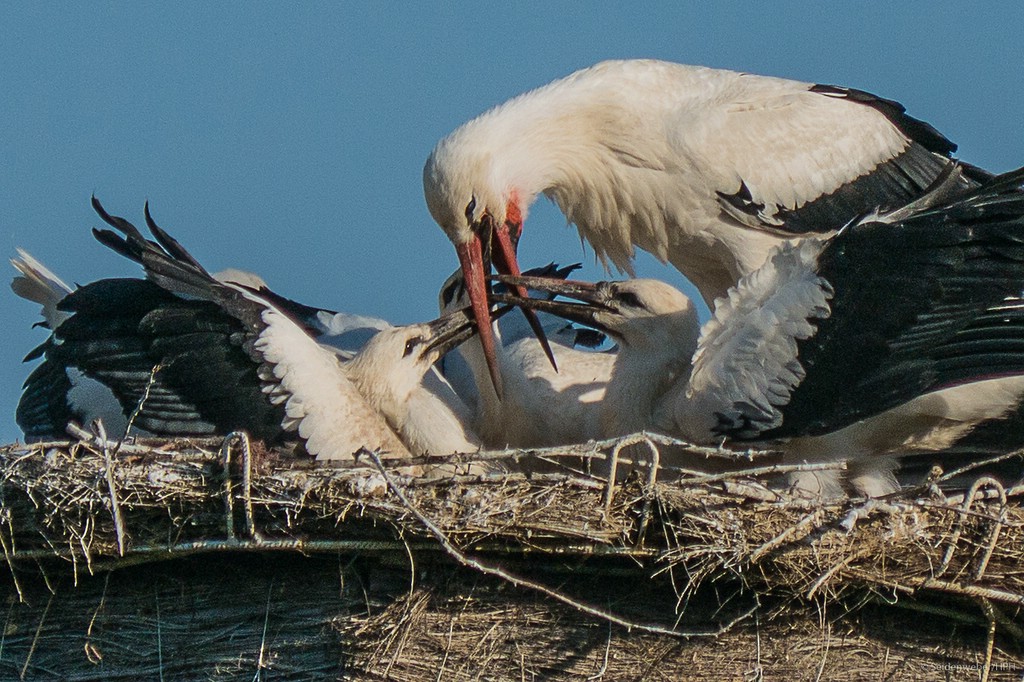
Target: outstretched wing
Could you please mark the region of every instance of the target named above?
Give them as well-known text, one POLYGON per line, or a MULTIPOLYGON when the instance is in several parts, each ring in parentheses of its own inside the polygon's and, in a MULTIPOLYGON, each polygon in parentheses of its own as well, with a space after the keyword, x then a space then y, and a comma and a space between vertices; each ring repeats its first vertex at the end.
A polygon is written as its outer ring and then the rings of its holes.
POLYGON ((782 427, 764 435, 769 437, 825 433, 897 405, 921 394, 963 383, 1024 372, 1024 304, 1019 297, 1024 279, 1024 194, 1018 189, 1024 173, 1015 172, 953 203, 928 210, 893 225, 870 223, 849 229, 832 240, 819 259, 819 274, 835 286, 831 317, 820 322, 817 335, 799 344, 800 358, 809 375, 793 393, 782 427))
POLYGON ((752 438, 783 423, 783 409, 789 402, 792 392, 806 376, 798 357, 798 342, 813 336, 818 322, 830 315, 829 300, 833 294, 830 284, 817 274, 817 259, 822 247, 821 240, 809 239, 800 243, 781 245, 764 266, 739 282, 726 297, 717 301, 712 318, 704 325, 693 360, 693 369, 685 394, 674 399, 676 419, 688 436, 706 438, 706 430, 739 438, 752 438))
MULTIPOLYGON (((284 411, 284 417, 276 423, 277 429, 297 433, 310 453, 322 459, 346 459, 364 447, 407 455, 404 447, 379 414, 369 406, 345 374, 335 353, 317 343, 308 333, 306 326, 255 292, 243 286, 216 280, 180 245, 146 218, 159 243, 146 240, 136 228, 123 219, 108 214, 94 199, 94 206, 102 218, 124 236, 109 230, 93 230, 98 240, 144 266, 148 279, 188 304, 199 302, 207 306, 200 313, 190 305, 166 308, 142 321, 144 331, 154 335, 154 352, 172 375, 190 380, 199 394, 211 390, 222 402, 235 403, 244 410, 254 399, 284 411), (248 360, 243 369, 247 380, 237 393, 233 390, 239 379, 236 372, 219 378, 215 373, 229 355, 224 342, 243 351, 248 360), (216 341, 204 333, 210 326, 222 334, 234 329, 216 341), (188 332, 197 327, 196 333, 176 334, 185 319, 188 332)), ((247 428, 243 422, 234 428, 247 428)))

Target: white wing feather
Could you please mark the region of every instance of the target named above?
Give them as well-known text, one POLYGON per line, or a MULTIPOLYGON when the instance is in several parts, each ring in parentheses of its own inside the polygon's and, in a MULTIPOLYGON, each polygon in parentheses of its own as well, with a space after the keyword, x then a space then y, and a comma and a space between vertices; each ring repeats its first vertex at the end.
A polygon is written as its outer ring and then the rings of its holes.
POLYGON ((830 315, 829 300, 833 293, 830 284, 816 273, 816 262, 823 243, 817 239, 806 239, 796 243, 780 245, 764 266, 744 278, 721 299, 717 300, 713 317, 704 325, 694 358, 692 375, 684 393, 673 392, 671 408, 677 428, 690 438, 706 441, 714 438, 713 429, 718 425, 746 426, 741 435, 748 437, 781 424, 782 416, 779 408, 787 404, 793 390, 804 379, 805 371, 798 358, 797 342, 813 335, 816 329, 813 320, 826 318, 830 315))
POLYGON ((307 451, 319 459, 352 459, 353 454, 362 447, 384 451, 399 457, 409 457, 407 450, 381 417, 366 401, 345 373, 335 353, 319 344, 289 318, 257 296, 243 290, 243 295, 266 306, 261 318, 267 326, 254 344, 254 348, 273 368, 273 374, 280 386, 266 386, 266 392, 279 391, 286 396, 285 405, 288 422, 295 425, 300 436, 305 439, 307 451))
POLYGON ((16 295, 42 305, 42 315, 48 327, 53 330, 71 314, 57 310, 58 303, 73 290, 51 271, 23 249, 17 248, 17 258, 10 259, 11 264, 22 273, 12 281, 11 287, 16 295))

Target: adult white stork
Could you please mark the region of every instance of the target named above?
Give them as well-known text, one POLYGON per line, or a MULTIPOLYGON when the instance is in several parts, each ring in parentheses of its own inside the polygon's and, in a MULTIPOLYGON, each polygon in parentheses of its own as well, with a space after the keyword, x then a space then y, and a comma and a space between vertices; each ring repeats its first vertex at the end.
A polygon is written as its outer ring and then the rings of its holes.
MULTIPOLYGON (((944 449, 982 421, 1005 416, 1024 396, 1024 302, 1017 298, 1024 276, 1024 169, 997 178, 947 204, 863 221, 826 238, 811 237, 777 247, 763 266, 746 276, 717 303, 713 316, 697 336, 697 319, 689 300, 664 283, 644 280, 596 284, 547 282, 516 279, 517 283, 587 301, 590 305, 533 300, 529 305, 597 326, 620 342, 619 364, 608 387, 603 424, 607 435, 653 427, 698 442, 762 443, 783 448, 795 461, 848 460, 848 482, 860 493, 875 496, 894 491, 893 456, 906 452, 944 449)), ((808 492, 832 494, 841 489, 836 475, 818 473, 798 479, 798 486, 808 492)))
MULTIPOLYGON (((485 277, 492 261, 498 271, 517 274, 516 246, 531 204, 542 193, 554 201, 605 263, 632 274, 631 261, 636 246, 675 266, 694 283, 709 306, 742 276, 761 266, 771 248, 794 237, 829 233, 867 213, 892 209, 921 197, 947 166, 955 145, 928 124, 907 115, 902 105, 858 90, 650 60, 606 61, 515 98, 462 125, 436 145, 424 167, 425 200, 432 215, 455 246, 467 282, 486 355, 493 365, 493 338, 487 320, 485 277)), ((989 174, 967 166, 958 166, 956 187, 964 187, 989 174)))
MULTIPOLYGON (((305 326, 284 306, 279 307, 246 286, 214 280, 180 245, 149 221, 159 245, 145 240, 129 222, 109 215, 95 202, 98 213, 126 237, 107 230, 95 232, 102 243, 143 264, 150 280, 105 280, 82 287, 66 297, 62 307, 74 314, 57 329, 58 342, 47 348, 46 362, 59 365, 71 358, 88 373, 109 385, 127 410, 143 404, 136 419, 151 432, 166 435, 225 432, 241 428, 268 442, 301 441, 307 451, 321 459, 347 459, 361 447, 383 450, 391 455, 444 454, 476 450, 479 443, 461 420, 439 399, 430 400, 417 391, 424 374, 445 351, 473 334, 473 324, 464 310, 431 323, 383 330, 350 362, 343 364, 336 351, 316 343, 305 326)), ((31 377, 26 395, 34 392, 31 377)))

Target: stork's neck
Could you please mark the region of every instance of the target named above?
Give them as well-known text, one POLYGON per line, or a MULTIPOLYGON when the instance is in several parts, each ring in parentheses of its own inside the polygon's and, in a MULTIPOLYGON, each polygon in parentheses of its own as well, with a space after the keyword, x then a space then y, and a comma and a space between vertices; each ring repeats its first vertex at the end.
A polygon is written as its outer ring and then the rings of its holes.
POLYGON ((623 115, 613 103, 571 93, 574 97, 553 97, 555 93, 539 92, 533 97, 516 100, 471 123, 466 133, 477 138, 469 147, 484 149, 490 165, 489 174, 502 193, 510 210, 519 212, 518 216, 507 215, 508 220, 525 219, 529 208, 539 195, 545 194, 554 200, 571 220, 574 204, 596 190, 606 196, 614 183, 605 173, 621 162, 616 158, 614 131, 622 135, 618 119, 623 115))
POLYGON ((665 343, 653 343, 635 347, 624 344, 620 345, 612 375, 607 387, 602 412, 602 436, 610 438, 652 428, 655 407, 659 399, 677 383, 686 383, 690 372, 692 356, 696 348, 696 331, 688 328, 678 328, 673 334, 665 336, 665 343))
MULTIPOLYGON (((483 441, 490 444, 498 442, 503 432, 504 405, 495 392, 483 351, 478 340, 474 338, 459 346, 454 352, 460 354, 471 371, 478 392, 476 410, 473 420, 473 426, 483 441)), ((505 356, 499 325, 494 325, 496 355, 506 392, 515 390, 518 377, 515 372, 510 372, 505 362, 505 356)))
POLYGON ((677 254, 691 254, 674 264, 697 284, 709 302, 736 280, 745 266, 734 261, 735 244, 727 244, 708 222, 719 215, 714 193, 687 149, 688 113, 698 109, 738 75, 654 62, 630 62, 601 65, 516 98, 467 123, 444 142, 442 156, 451 155, 444 163, 451 171, 462 169, 473 178, 486 178, 492 195, 487 201, 504 207, 514 195, 523 216, 540 193, 550 197, 593 247, 600 260, 629 273, 636 246, 665 261, 677 254), (651 89, 650 80, 663 78, 671 87, 651 89), (706 254, 705 264, 694 260, 692 254, 706 254))

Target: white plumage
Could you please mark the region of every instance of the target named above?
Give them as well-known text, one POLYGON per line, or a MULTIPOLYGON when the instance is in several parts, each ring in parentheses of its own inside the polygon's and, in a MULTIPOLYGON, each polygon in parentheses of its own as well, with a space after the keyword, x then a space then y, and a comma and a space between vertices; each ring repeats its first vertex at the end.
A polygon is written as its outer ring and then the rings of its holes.
POLYGON ((305 443, 306 451, 319 459, 350 459, 362 447, 408 456, 405 447, 387 425, 381 415, 368 404, 342 368, 336 354, 317 343, 288 317, 253 294, 245 292, 244 297, 264 308, 261 317, 265 326, 253 343, 254 352, 269 366, 271 374, 264 375, 263 391, 273 400, 280 398, 285 409, 286 418, 281 427, 286 431, 294 431, 305 443))
POLYGON ((470 411, 443 379, 434 372, 433 365, 453 345, 444 337, 460 326, 467 332, 461 338, 468 338, 472 323, 464 313, 456 311, 434 322, 394 327, 379 331, 344 368, 370 405, 382 414, 410 451, 418 455, 439 455, 474 452, 480 448, 480 440, 472 429, 470 411), (424 383, 425 375, 438 383, 440 390, 430 390, 424 383))
MULTIPOLYGON (((470 377, 457 380, 464 395, 471 395, 475 413, 473 423, 484 445, 491 448, 516 448, 556 446, 582 442, 595 437, 597 418, 614 362, 613 353, 588 350, 578 347, 578 330, 554 315, 540 314, 539 318, 550 343, 560 370, 554 370, 530 328, 520 316, 510 314, 494 324, 498 365, 504 393, 499 399, 492 384, 483 351, 477 343, 462 344, 453 354, 462 358, 470 377)), ((439 304, 443 314, 466 306, 468 302, 461 271, 456 271, 442 286, 439 304)), ((573 269, 550 266, 539 270, 563 278, 573 269)))
MULTIPOLYGON (((514 272, 514 247, 531 205, 541 193, 552 199, 604 261, 630 273, 635 246, 671 263, 695 284, 709 305, 742 277, 762 265, 770 249, 782 241, 808 234, 829 234, 870 211, 895 209, 921 196, 946 169, 955 146, 927 124, 906 115, 899 104, 855 90, 649 60, 605 62, 519 96, 462 125, 436 145, 424 168, 424 195, 431 214, 457 248, 478 319, 486 319, 483 301, 484 247, 494 244, 494 264, 501 272, 514 272)), ((953 171, 961 188, 987 174, 973 169, 953 171)), ((488 328, 480 331, 485 353, 491 343, 488 328)))
MULTIPOLYGON (((619 341, 620 348, 606 393, 601 436, 649 427, 700 443, 758 443, 782 447, 793 461, 848 461, 847 482, 860 493, 878 496, 895 490, 895 455, 947 448, 981 422, 1005 416, 1024 396, 1024 304, 1014 296, 1024 278, 1024 170, 1002 176, 945 204, 906 215, 892 227, 878 220, 857 224, 828 239, 810 238, 777 247, 763 266, 740 280, 717 304, 712 318, 700 332, 691 302, 666 284, 651 280, 588 284, 519 280, 520 284, 581 299, 590 306, 536 300, 529 305, 595 325, 619 341)), ((833 494, 841 489, 840 476, 829 472, 798 477, 794 483, 807 492, 833 494)))
POLYGON ((817 259, 823 244, 817 239, 808 239, 796 244, 784 244, 777 248, 763 266, 743 279, 716 302, 712 316, 703 326, 693 359, 692 373, 683 399, 676 402, 676 423, 725 419, 730 421, 751 420, 754 434, 779 426, 783 422, 779 407, 787 404, 790 391, 804 379, 806 371, 798 359, 798 342, 812 337, 816 331, 815 322, 830 315, 829 301, 833 294, 832 285, 818 274, 817 259), (744 415, 735 413, 737 404, 744 407, 744 415))

